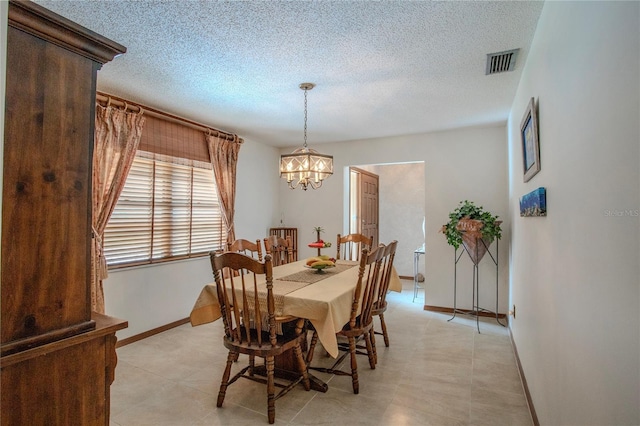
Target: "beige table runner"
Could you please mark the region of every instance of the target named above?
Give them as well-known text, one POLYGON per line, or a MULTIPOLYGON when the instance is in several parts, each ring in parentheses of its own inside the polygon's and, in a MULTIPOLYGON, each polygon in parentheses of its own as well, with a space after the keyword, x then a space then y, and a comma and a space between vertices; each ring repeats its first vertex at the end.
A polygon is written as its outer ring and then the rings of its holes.
POLYGON ((345 271, 355 266, 350 264, 338 264, 334 267, 324 269, 319 273, 314 269, 309 268, 277 279, 277 281, 298 282, 296 283, 304 284, 297 288, 298 289, 304 287, 304 285, 312 284, 345 271))

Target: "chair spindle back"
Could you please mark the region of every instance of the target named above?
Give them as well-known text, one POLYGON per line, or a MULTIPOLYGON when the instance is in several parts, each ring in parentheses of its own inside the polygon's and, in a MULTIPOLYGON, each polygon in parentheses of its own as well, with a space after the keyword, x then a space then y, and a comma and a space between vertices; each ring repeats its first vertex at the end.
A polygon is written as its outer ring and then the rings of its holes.
POLYGON ((336 259, 347 260, 354 260, 359 261, 363 249, 366 248, 371 252, 373 238, 358 233, 354 233, 343 236, 341 234, 337 234, 337 242, 336 246, 337 248, 336 259))
POLYGON ((377 308, 383 307, 386 303, 386 296, 388 292, 395 254, 397 246, 397 240, 394 240, 386 246, 383 253, 381 267, 382 280, 379 292, 374 303, 374 307, 377 308))
POLYGON ((290 236, 286 236, 286 238, 282 238, 275 235, 270 235, 264 239, 265 250, 266 254, 270 254, 272 257, 274 267, 293 262, 293 244, 290 236))
POLYGON ((258 259, 261 263, 263 258, 262 249, 262 245, 259 239, 255 241, 255 243, 245 239, 237 239, 231 243, 227 243, 227 251, 232 252, 239 252, 247 255, 258 259))
POLYGON ((276 343, 275 306, 273 292, 273 278, 271 256, 267 254, 263 263, 244 254, 235 252, 227 252, 220 254, 212 252, 210 258, 216 284, 217 295, 220 306, 226 337, 237 343, 261 346, 268 343, 273 347, 276 343), (264 289, 258 288, 257 281, 258 275, 266 275, 266 306, 262 306, 260 302, 260 296, 264 297, 264 289), (263 334, 266 325, 268 330, 268 336, 263 334))
POLYGON ((382 281, 381 266, 381 262, 385 247, 382 245, 370 252, 367 248, 362 250, 359 267, 358 280, 354 294, 350 319, 350 328, 365 328, 372 320, 372 307, 376 296, 379 292, 382 281))

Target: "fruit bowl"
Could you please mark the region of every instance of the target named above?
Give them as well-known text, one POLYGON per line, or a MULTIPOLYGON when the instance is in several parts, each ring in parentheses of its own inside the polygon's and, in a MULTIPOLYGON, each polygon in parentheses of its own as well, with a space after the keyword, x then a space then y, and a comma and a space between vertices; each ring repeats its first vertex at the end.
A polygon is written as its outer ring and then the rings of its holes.
POLYGON ((308 258, 305 263, 304 267, 311 269, 315 269, 317 273, 322 273, 324 269, 328 268, 335 267, 335 259, 322 255, 324 256, 319 256, 308 258))
POLYGON ((336 266, 334 265, 320 265, 314 266, 316 267, 304 265, 305 268, 311 269, 316 271, 316 273, 324 273, 324 269, 332 268, 336 266))

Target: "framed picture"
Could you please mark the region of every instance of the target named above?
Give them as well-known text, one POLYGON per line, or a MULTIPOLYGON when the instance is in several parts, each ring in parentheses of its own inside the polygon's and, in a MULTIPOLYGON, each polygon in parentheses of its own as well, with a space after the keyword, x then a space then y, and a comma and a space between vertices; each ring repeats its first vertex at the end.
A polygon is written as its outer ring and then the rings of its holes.
POLYGON ((539 141, 538 138, 538 123, 534 98, 531 98, 521 123, 521 132, 523 159, 524 182, 529 181, 534 175, 540 171, 539 141))
POLYGON ((546 193, 546 188, 541 187, 527 194, 520 198, 520 216, 524 217, 547 216, 546 193))

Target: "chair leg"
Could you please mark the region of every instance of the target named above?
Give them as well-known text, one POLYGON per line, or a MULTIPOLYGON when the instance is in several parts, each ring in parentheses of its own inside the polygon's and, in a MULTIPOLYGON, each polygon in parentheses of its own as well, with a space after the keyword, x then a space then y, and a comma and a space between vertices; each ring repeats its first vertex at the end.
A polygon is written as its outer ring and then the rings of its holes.
POLYGON ((356 342, 354 337, 349 337, 349 347, 351 362, 351 371, 353 391, 355 395, 359 393, 359 382, 357 370, 357 363, 356 356, 357 358, 356 349, 356 342))
POLYGON ((229 351, 226 364, 225 370, 222 378, 219 392, 217 402, 217 407, 221 407, 223 403, 225 397, 231 370, 232 365, 235 359, 237 359, 237 353, 229 351))
POLYGON ((274 356, 270 356, 266 358, 267 385, 267 389, 268 417, 269 424, 273 424, 275 421, 275 392, 274 369, 275 367, 274 356))
POLYGON ((253 355, 249 355, 249 376, 253 376, 254 375, 255 367, 255 356, 253 355))
POLYGON ((382 332, 384 338, 385 346, 388 347, 389 347, 389 339, 386 324, 384 319, 384 315, 381 313, 379 316, 381 324, 382 332))
POLYGON ((310 390, 310 383, 307 369, 307 365, 302 354, 302 350, 299 344, 294 347, 294 353, 296 357, 298 363, 298 367, 303 379, 302 379, 305 390, 308 391, 310 390))
MULTIPOLYGON (((377 364, 377 351, 375 343, 375 332, 372 326, 369 333, 372 349, 374 363, 377 364)), ((369 357, 371 357, 369 350, 368 353, 369 357)))
POLYGON ((317 343, 318 339, 318 335, 316 330, 314 330, 312 336, 311 342, 308 349, 307 353, 306 362, 309 366, 313 358, 315 347, 317 343))
POLYGON ((373 329, 371 329, 369 333, 364 334, 367 351, 370 367, 371 369, 375 369, 375 366, 377 362, 377 356, 375 346, 375 339, 373 336, 373 329))

